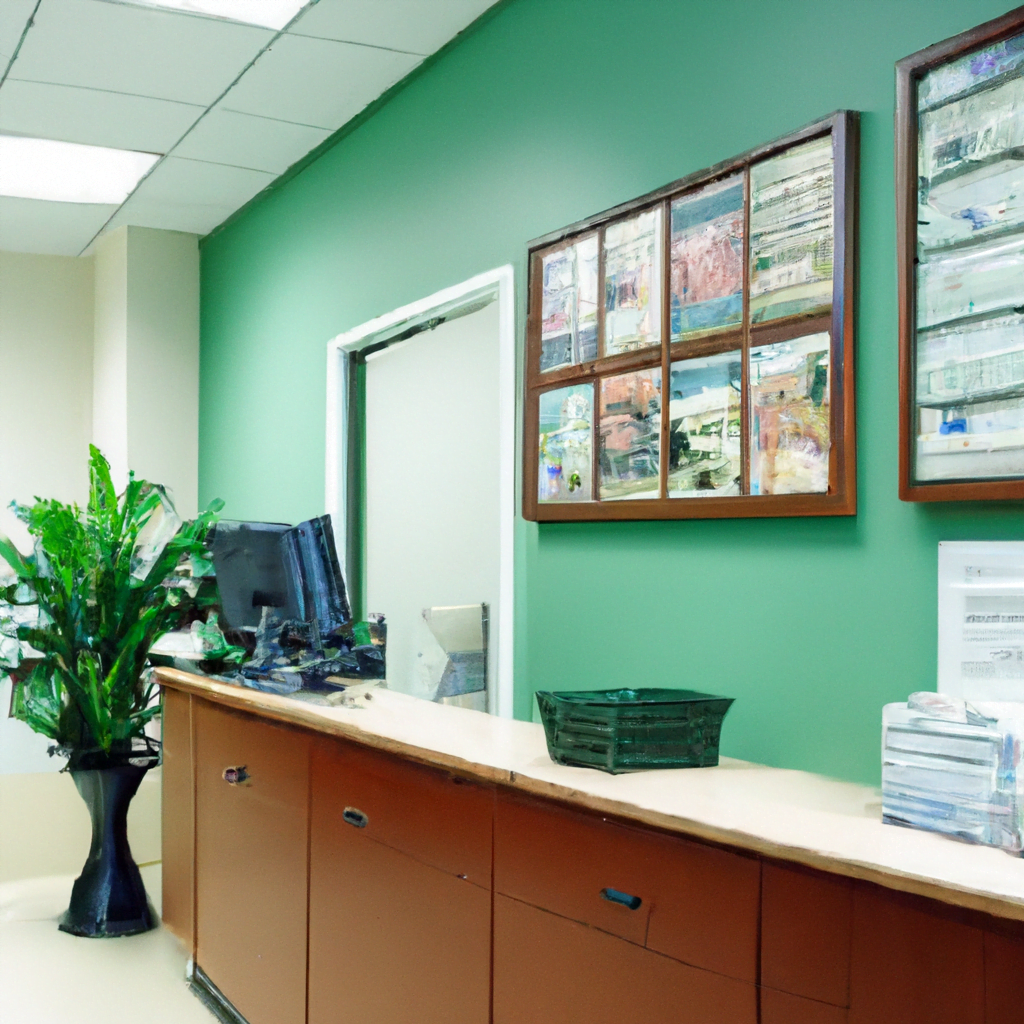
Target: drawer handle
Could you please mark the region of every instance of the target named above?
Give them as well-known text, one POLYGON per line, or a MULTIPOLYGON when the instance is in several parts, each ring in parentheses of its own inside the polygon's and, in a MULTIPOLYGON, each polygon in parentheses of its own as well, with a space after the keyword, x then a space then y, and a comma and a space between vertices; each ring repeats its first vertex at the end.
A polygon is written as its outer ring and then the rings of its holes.
POLYGON ((242 784, 251 778, 245 765, 225 768, 222 774, 222 778, 230 785, 235 785, 242 784))
POLYGON ((368 818, 366 814, 354 807, 345 807, 343 811, 343 818, 345 822, 358 828, 365 828, 368 824, 368 818))
POLYGON ((642 898, 611 888, 603 888, 600 892, 600 896, 607 901, 624 906, 631 910, 638 910, 642 904, 642 898))

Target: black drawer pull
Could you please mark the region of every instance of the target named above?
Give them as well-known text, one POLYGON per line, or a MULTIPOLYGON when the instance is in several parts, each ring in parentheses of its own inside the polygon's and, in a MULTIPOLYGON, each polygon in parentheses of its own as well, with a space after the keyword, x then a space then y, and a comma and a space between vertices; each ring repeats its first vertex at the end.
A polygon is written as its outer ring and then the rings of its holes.
POLYGON ((354 807, 345 807, 343 811, 343 820, 349 824, 359 828, 365 828, 368 824, 368 818, 366 814, 354 807))
POLYGON ((603 888, 600 892, 600 896, 607 901, 624 906, 631 910, 637 910, 642 904, 642 900, 640 897, 628 894, 612 888, 603 888))
POLYGON ((225 768, 222 773, 222 779, 230 785, 237 785, 242 784, 249 780, 250 776, 247 770, 247 766, 236 766, 225 768))

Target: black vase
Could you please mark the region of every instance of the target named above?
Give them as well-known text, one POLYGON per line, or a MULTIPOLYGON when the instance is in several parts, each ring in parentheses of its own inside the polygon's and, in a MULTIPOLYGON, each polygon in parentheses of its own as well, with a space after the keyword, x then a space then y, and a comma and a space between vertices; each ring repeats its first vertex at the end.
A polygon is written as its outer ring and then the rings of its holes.
POLYGON ((70 771, 76 786, 89 809, 92 823, 92 845, 82 872, 74 884, 70 904, 59 925, 60 930, 79 936, 96 937, 126 936, 148 931, 156 926, 156 916, 149 903, 139 870, 132 857, 127 837, 127 816, 129 805, 149 767, 127 764, 113 767, 70 771))

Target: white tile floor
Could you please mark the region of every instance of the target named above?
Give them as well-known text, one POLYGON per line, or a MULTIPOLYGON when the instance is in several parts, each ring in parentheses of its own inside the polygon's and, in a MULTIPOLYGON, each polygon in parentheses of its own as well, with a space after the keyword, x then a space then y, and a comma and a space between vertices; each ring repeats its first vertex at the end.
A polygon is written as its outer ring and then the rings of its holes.
MULTIPOLYGON (((184 974, 187 953, 175 937, 161 927, 144 935, 115 939, 86 939, 59 932, 56 920, 68 904, 73 877, 52 877, 0 884, 0 1024, 154 1024, 212 1024, 214 1018, 185 985, 184 974)), ((155 907, 159 908, 160 868, 158 864, 141 870, 155 907)))

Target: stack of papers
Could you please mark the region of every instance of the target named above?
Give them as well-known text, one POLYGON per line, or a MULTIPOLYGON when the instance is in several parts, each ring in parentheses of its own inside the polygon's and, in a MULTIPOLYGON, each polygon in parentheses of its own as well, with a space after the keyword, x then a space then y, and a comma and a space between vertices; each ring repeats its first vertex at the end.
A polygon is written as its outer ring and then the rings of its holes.
POLYGON ((883 820, 889 823, 930 830, 1020 853, 1024 847, 1024 772, 1021 768, 1021 741, 1024 736, 1024 703, 970 702, 933 693, 916 693, 905 703, 889 704, 883 709, 882 763, 883 820))

